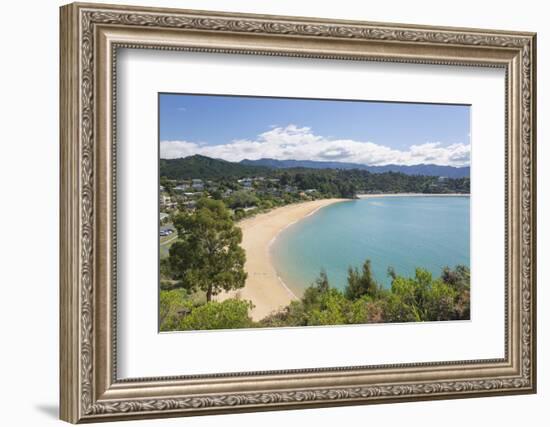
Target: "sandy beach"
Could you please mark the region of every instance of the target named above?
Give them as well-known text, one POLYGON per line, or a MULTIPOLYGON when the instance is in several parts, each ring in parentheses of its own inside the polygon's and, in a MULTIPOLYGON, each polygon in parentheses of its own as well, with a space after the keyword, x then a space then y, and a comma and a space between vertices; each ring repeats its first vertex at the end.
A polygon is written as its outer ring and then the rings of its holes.
POLYGON ((243 232, 243 239, 241 245, 246 250, 246 258, 245 269, 248 274, 245 287, 236 291, 219 294, 216 299, 221 301, 228 298, 235 297, 252 301, 255 306, 250 315, 255 321, 260 320, 274 311, 287 305, 297 297, 284 284, 279 278, 270 260, 269 246, 278 233, 288 226, 313 213, 317 210, 328 205, 350 199, 323 199, 303 203, 287 205, 242 221, 238 224, 243 232))

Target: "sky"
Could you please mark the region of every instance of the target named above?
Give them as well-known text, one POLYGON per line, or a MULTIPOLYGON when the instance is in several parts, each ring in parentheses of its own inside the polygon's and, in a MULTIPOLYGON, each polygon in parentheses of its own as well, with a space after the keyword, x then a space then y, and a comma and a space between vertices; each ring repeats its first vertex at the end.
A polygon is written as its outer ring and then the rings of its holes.
POLYGON ((160 158, 179 158, 197 154, 232 161, 263 158, 349 162, 370 165, 398 164, 402 165, 427 164, 466 166, 470 165, 470 107, 465 105, 406 103, 255 97, 176 94, 159 94, 160 158))

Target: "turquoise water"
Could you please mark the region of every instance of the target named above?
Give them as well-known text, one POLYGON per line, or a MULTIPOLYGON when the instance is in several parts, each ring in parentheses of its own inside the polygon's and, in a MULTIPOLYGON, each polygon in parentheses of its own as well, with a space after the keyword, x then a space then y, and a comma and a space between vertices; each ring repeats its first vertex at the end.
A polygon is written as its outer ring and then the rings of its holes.
POLYGON ((338 203, 326 207, 283 230, 271 246, 271 254, 274 265, 280 277, 298 295, 318 277, 321 267, 326 270, 331 285, 341 289, 345 288, 348 265, 360 268, 365 259, 371 259, 373 271, 376 279, 385 286, 391 285, 386 269, 392 265, 398 274, 408 276, 413 275, 416 267, 426 268, 436 276, 440 275, 443 266, 470 265, 470 197, 410 197, 404 196, 363 199, 338 203))

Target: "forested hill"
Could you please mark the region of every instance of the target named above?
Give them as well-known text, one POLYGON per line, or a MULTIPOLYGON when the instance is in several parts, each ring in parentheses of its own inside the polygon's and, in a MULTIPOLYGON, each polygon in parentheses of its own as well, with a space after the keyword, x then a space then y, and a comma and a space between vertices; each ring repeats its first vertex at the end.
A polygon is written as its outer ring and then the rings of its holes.
POLYGON ((160 159, 160 175, 170 179, 190 179, 194 178, 207 179, 238 178, 249 177, 268 174, 271 169, 264 166, 248 165, 239 163, 235 163, 199 155, 195 155, 184 158, 172 159, 160 159))
POLYGON ((199 178, 208 179, 253 177, 260 175, 269 175, 274 173, 273 168, 278 170, 285 169, 314 169, 359 170, 377 173, 395 172, 407 175, 416 175, 451 178, 469 178, 470 172, 470 167, 458 167, 423 164, 409 166, 401 165, 368 166, 354 163, 286 160, 265 159, 253 160, 243 160, 238 163, 215 159, 199 155, 195 155, 184 158, 172 159, 160 159, 160 174, 170 179, 184 179, 199 178))
POLYGON ((450 178, 466 178, 470 176, 470 166, 462 167, 444 166, 432 164, 404 165, 398 165, 392 164, 380 166, 371 166, 355 163, 324 161, 296 160, 279 160, 267 158, 252 160, 245 159, 239 163, 243 165, 263 166, 280 169, 293 168, 332 169, 342 169, 346 170, 353 169, 366 170, 373 173, 396 172, 402 173, 409 175, 440 176, 450 178))
POLYGON ((254 178, 254 188, 260 189, 264 187, 275 187, 280 190, 287 188, 293 192, 315 189, 321 194, 342 197, 354 197, 356 193, 371 192, 395 193, 400 192, 439 193, 470 193, 470 178, 443 178, 434 176, 410 175, 398 172, 391 172, 373 173, 366 170, 356 169, 348 169, 274 168, 236 163, 196 155, 181 159, 161 160, 160 165, 160 174, 162 178, 176 180, 201 179, 220 183, 237 191, 242 185, 237 181, 242 178, 254 178))

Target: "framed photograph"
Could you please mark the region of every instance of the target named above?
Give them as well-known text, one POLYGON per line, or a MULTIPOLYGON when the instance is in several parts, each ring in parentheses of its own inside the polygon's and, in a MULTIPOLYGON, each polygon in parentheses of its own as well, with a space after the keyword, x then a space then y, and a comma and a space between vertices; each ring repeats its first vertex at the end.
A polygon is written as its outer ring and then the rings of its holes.
POLYGON ((61 7, 61 347, 60 352, 61 418, 72 423, 144 418, 529 393, 536 392, 536 311, 535 34, 528 33, 88 4, 73 4, 61 7))

